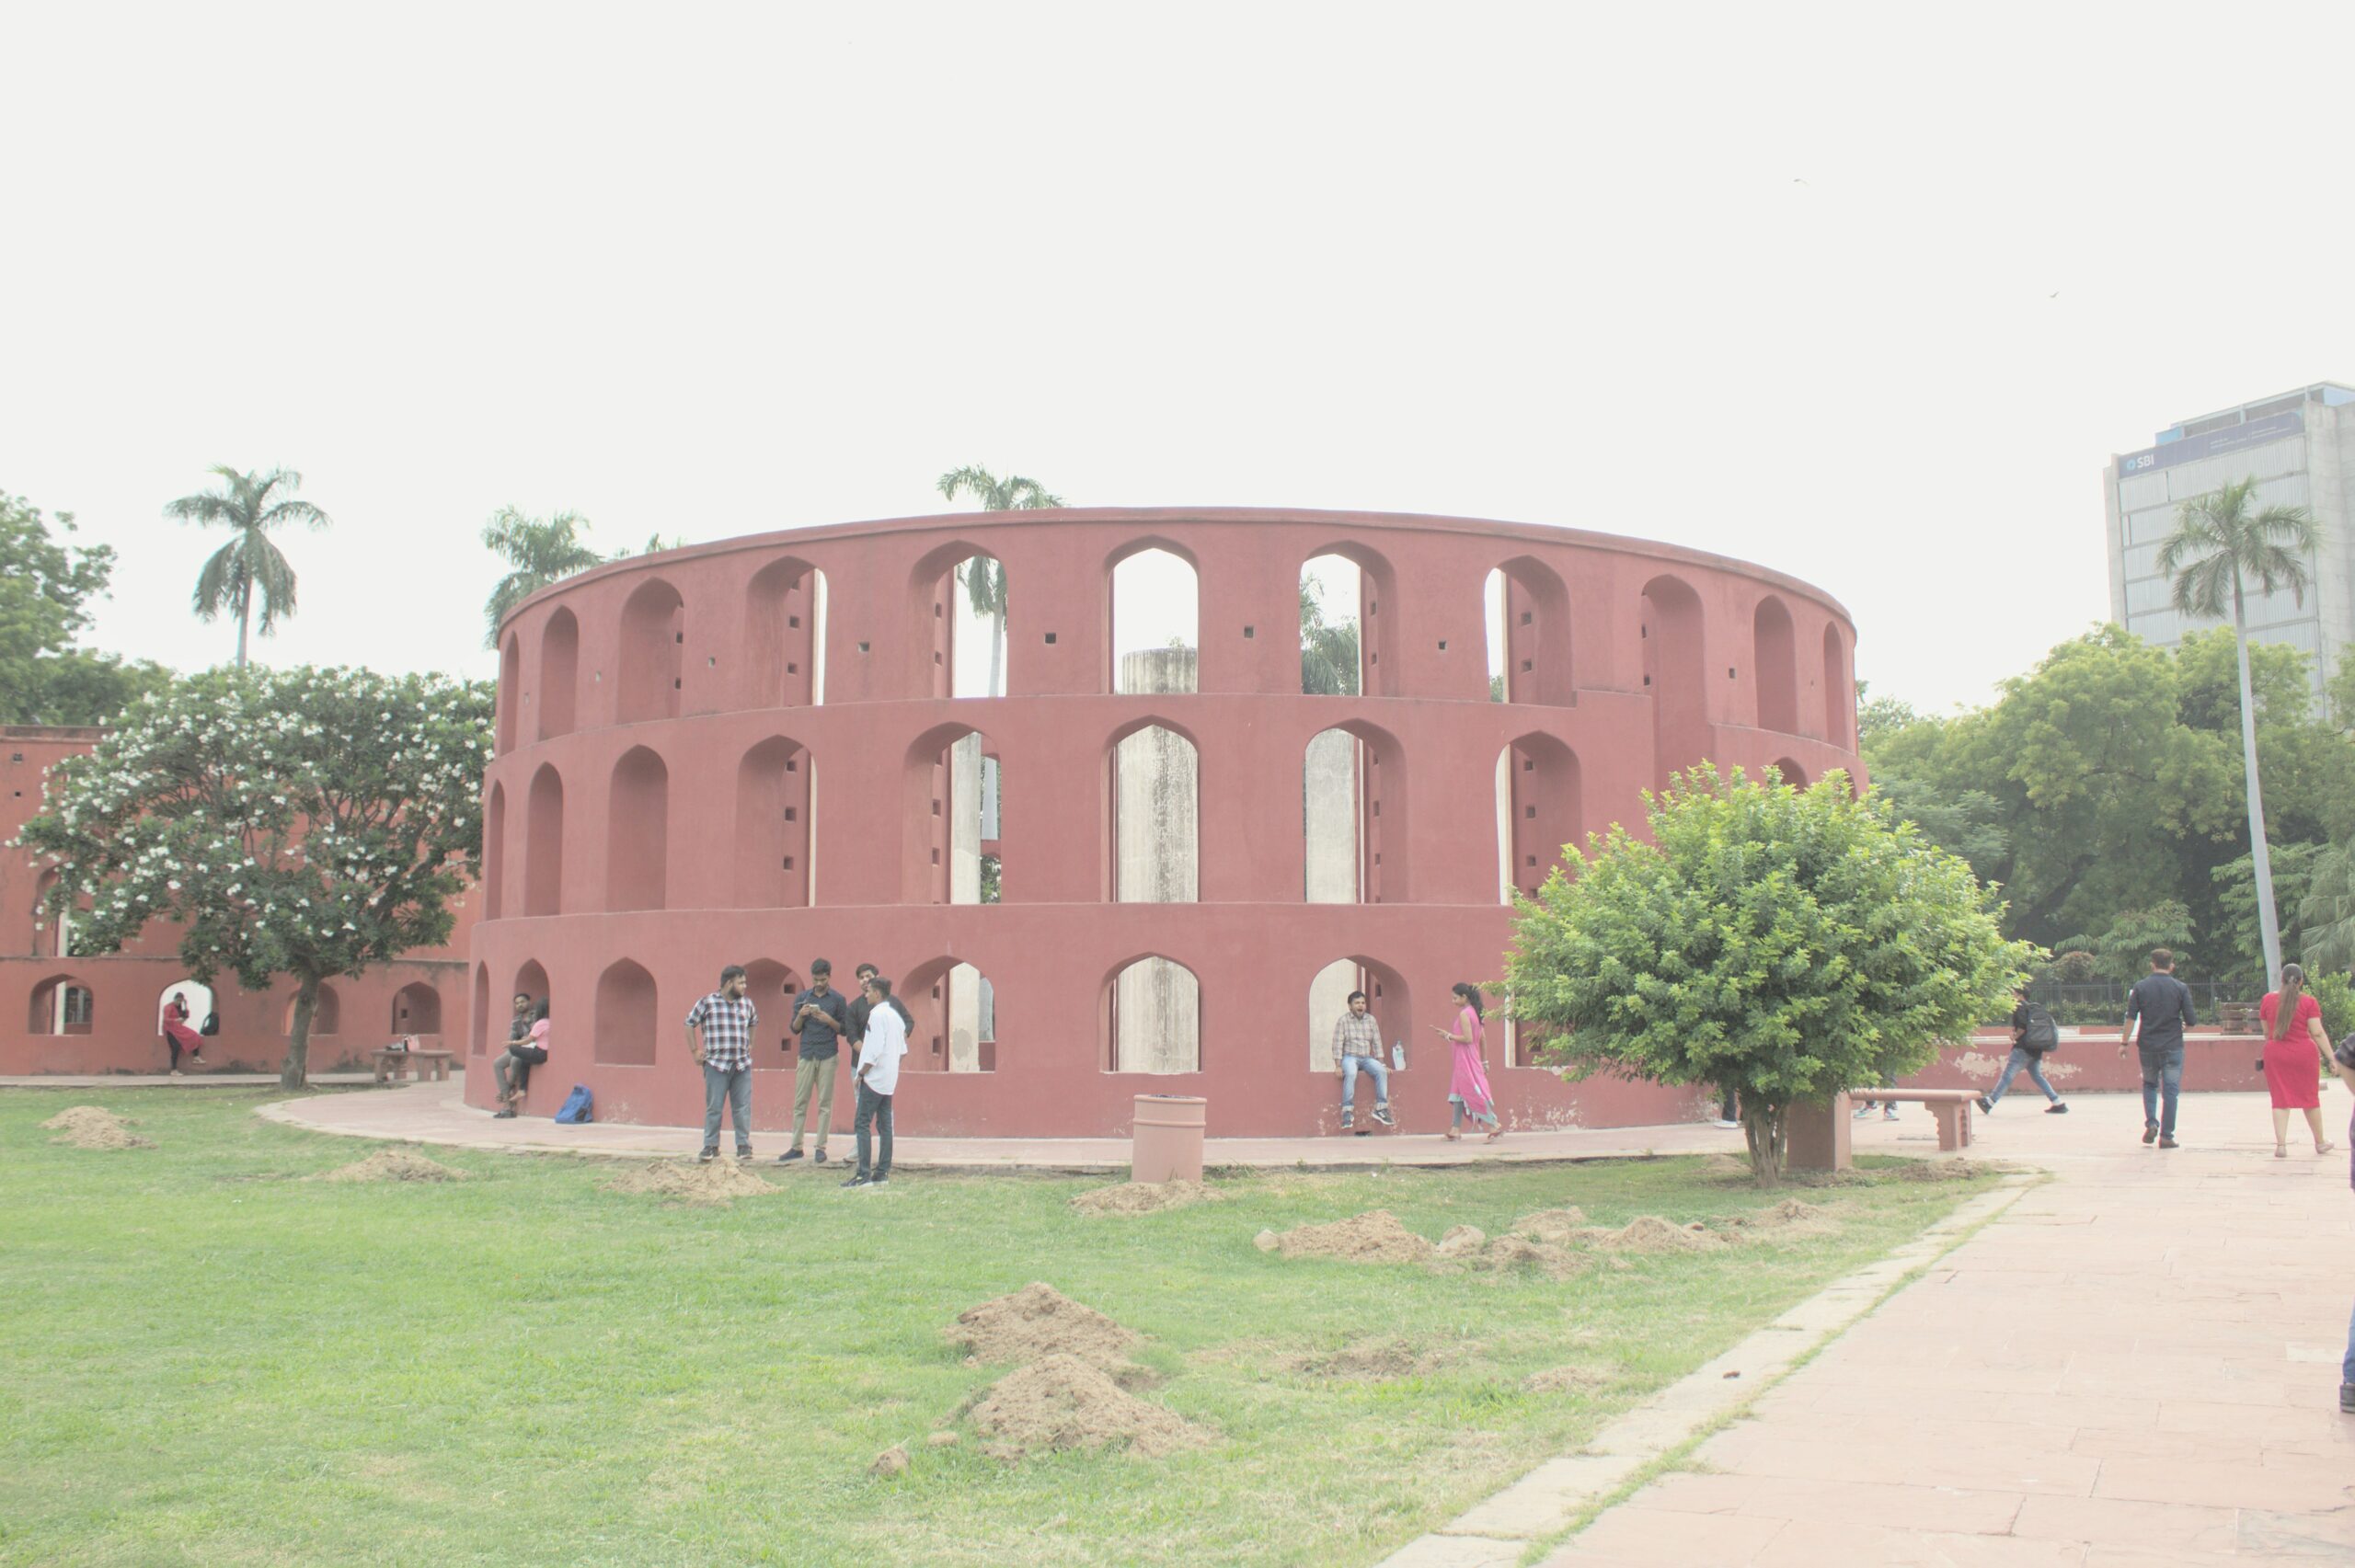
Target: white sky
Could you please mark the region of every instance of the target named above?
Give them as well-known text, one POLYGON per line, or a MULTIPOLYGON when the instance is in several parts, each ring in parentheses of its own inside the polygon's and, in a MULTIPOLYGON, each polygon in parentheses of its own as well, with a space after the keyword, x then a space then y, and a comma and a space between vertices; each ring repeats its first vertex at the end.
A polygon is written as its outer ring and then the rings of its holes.
POLYGON ((1859 620, 1858 670, 1878 690, 1935 706, 1970 700, 2107 611, 2099 466, 2177 418, 2355 372, 2355 215, 2343 177, 2355 6, 1964 7, 1190 6, 704 7, 11 6, 1 12, 0 482, 122 552, 95 644, 191 668, 229 656, 234 630, 193 623, 186 599, 211 541, 158 515, 216 462, 298 467, 335 529, 284 541, 302 576, 301 612, 264 657, 491 672, 478 618, 497 567, 475 535, 499 505, 586 512, 604 546, 934 510, 933 477, 967 462, 1038 476, 1075 504, 1257 504, 1422 510, 1596 527, 1715 549, 1782 567, 1840 596, 1859 620))

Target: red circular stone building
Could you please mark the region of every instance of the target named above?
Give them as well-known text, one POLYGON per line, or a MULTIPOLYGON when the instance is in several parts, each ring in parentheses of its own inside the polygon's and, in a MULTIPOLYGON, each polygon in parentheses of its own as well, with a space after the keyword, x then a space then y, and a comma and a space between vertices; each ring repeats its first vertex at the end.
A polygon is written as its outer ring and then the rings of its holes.
MULTIPOLYGON (((487 785, 485 887, 473 936, 467 1096, 483 1105, 511 992, 551 996, 557 1054, 534 1082, 529 1110, 546 1115, 574 1082, 591 1084, 604 1119, 695 1123, 703 1096, 680 1020, 730 961, 747 965, 761 1010, 755 1118, 784 1124, 793 1055, 781 1045, 787 997, 815 957, 879 963, 915 1013, 899 1125, 914 1135, 1123 1136, 1137 1093, 1204 1094, 1213 1135, 1294 1135, 1337 1125, 1328 1038, 1340 995, 1360 986, 1411 1059, 1391 1092, 1403 1131, 1444 1127, 1449 985, 1499 976, 1510 928, 1505 887, 1534 887, 1565 843, 1640 814, 1639 792, 1702 757, 1806 780, 1856 766, 1851 622, 1836 601, 1779 573, 1687 550, 1569 530, 1441 517, 1243 509, 1040 511, 918 518, 753 536, 617 563, 542 591, 501 627, 497 753, 487 785), (1304 563, 1327 555, 1355 566, 1360 587, 1358 694, 1304 695, 1300 597, 1304 563), (1194 653, 1140 653, 1115 624, 1115 573, 1150 550, 1190 567, 1198 607, 1194 653), (994 559, 1008 585, 1002 647, 971 635, 959 563, 994 559), (982 659, 1001 670, 1003 697, 955 697, 982 659)), ((1491 1073, 1508 1127, 1657 1122, 1690 1113, 1695 1094, 1607 1082, 1575 1085, 1515 1061, 1495 1030, 1491 1073)))

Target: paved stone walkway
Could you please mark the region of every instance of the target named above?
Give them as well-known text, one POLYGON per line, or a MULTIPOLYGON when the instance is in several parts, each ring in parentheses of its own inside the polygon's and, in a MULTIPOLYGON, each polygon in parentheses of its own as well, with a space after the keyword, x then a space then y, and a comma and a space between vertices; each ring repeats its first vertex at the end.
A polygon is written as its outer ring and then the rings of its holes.
MULTIPOLYGON (((2264 1096, 2209 1094, 2185 1101, 2181 1149, 2163 1152, 2139 1144, 2140 1103, 2124 1095, 2080 1095, 2069 1117, 2045 1117, 2031 1095, 1981 1119, 1979 1154, 2034 1161, 2056 1173, 1766 1394, 1753 1414, 1699 1447, 1692 1469, 1649 1483, 1544 1561, 1549 1568, 1640 1568, 1644 1565, 1930 1564, 1993 1568, 2220 1568, 2265 1562, 2355 1563, 2355 1418, 2337 1413, 2338 1369, 2355 1285, 2355 1206, 2345 1150, 2318 1160, 2294 1124, 2290 1159, 2275 1161, 2264 1096)), ((2325 1115, 2343 1145, 2349 1101, 2334 1087, 2325 1115)))
MULTIPOLYGON (((108 1088, 237 1089, 270 1088, 279 1085, 278 1073, 247 1073, 201 1069, 177 1077, 167 1074, 52 1074, 0 1076, 0 1088, 65 1089, 108 1088)), ((312 1073, 308 1081, 316 1086, 346 1086, 373 1084, 373 1071, 312 1073)))
MULTIPOLYGON (((287 1124, 338 1134, 447 1146, 642 1157, 691 1156, 699 1145, 699 1128, 613 1123, 561 1127, 544 1116, 501 1120, 465 1103, 455 1080, 357 1094, 314 1096, 265 1105, 260 1114, 287 1124)), ((1699 1125, 1512 1133, 1493 1146, 1470 1138, 1453 1143, 1435 1134, 1206 1139, 1205 1161, 1213 1167, 1372 1168, 1385 1165, 1446 1166, 1494 1162, 1534 1162, 1741 1150, 1741 1133, 1699 1125)), ((1132 1150, 1127 1139, 975 1139, 900 1136, 894 1145, 894 1169, 1031 1169, 1093 1173, 1126 1170, 1132 1150)), ((1909 1152, 1935 1151, 1935 1131, 1925 1116, 1886 1129, 1892 1139, 1901 1130, 1918 1140, 1909 1152)), ((787 1134, 762 1131, 754 1136, 755 1152, 764 1161, 784 1150, 787 1134)), ((832 1151, 839 1157, 852 1149, 850 1133, 832 1134, 832 1151)))

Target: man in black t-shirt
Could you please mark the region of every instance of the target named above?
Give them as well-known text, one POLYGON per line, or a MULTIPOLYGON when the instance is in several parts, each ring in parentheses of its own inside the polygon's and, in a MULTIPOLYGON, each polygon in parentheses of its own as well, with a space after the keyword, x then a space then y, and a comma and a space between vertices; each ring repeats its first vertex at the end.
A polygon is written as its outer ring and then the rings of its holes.
POLYGON ((2134 984, 2129 995, 2119 1055, 2123 1056, 2140 1021, 2139 1047, 2146 1123, 2142 1141, 2170 1150, 2177 1146, 2175 1132, 2184 1057, 2184 1029, 2196 1024, 2189 989, 2173 975, 2174 956, 2170 949, 2159 948, 2150 954, 2150 973, 2134 984))

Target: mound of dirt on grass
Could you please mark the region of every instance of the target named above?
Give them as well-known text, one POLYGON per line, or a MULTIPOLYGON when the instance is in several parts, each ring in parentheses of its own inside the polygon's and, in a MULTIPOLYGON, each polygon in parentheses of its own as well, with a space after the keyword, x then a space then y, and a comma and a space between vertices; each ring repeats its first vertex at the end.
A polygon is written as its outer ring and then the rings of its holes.
POLYGON ((1562 1242, 1575 1239, 1590 1226, 1584 1211, 1574 1205, 1563 1207, 1542 1210, 1522 1217, 1510 1227, 1510 1233, 1550 1242, 1562 1242))
POLYGON ((654 1195, 687 1203, 704 1205, 729 1205, 736 1197, 767 1195, 777 1189, 753 1172, 735 1162, 717 1159, 708 1163, 665 1161, 634 1166, 606 1184, 606 1190, 619 1193, 654 1195))
POLYGON ((1680 1226, 1657 1216, 1639 1216, 1616 1231, 1590 1230, 1585 1233, 1598 1248, 1614 1253, 1652 1254, 1708 1251, 1721 1244, 1719 1238, 1699 1226, 1680 1226))
POLYGON ((1515 1231, 1492 1240, 1474 1261, 1474 1266, 1484 1271, 1502 1273, 1522 1267, 1535 1267, 1556 1280, 1567 1279, 1591 1266, 1591 1259, 1559 1242, 1545 1240, 1515 1231))
POLYGON ((1405 1338, 1387 1336, 1357 1341, 1331 1350, 1299 1353, 1283 1358, 1278 1363, 1284 1370, 1304 1376, 1338 1381, 1388 1381, 1429 1371, 1445 1359, 1433 1352, 1419 1350, 1405 1338))
POLYGON ((1474 1226, 1460 1224, 1451 1228, 1444 1233, 1435 1250, 1441 1258, 1455 1258, 1477 1255, 1488 1242, 1485 1232, 1474 1226))
POLYGON ((403 1146, 382 1150, 362 1160, 317 1175, 314 1179, 337 1183, 422 1182, 448 1182, 466 1179, 469 1173, 448 1167, 403 1146))
POLYGON ((1323 1256, 1364 1263, 1428 1263, 1437 1255, 1438 1249, 1428 1239, 1409 1230, 1388 1211, 1378 1209, 1330 1223, 1300 1226, 1275 1235, 1275 1248, 1283 1257, 1323 1256))
POLYGON ((1001 1459, 1017 1460, 1032 1453, 1074 1448, 1094 1450, 1119 1446, 1136 1457, 1158 1458, 1207 1444, 1210 1436, 1167 1409, 1132 1396, 1090 1362, 1074 1355, 1055 1354, 1014 1371, 999 1380, 971 1411, 974 1427, 989 1440, 983 1451, 1001 1459))
POLYGON ((1199 1203, 1220 1200, 1222 1195, 1200 1183, 1175 1180, 1161 1184, 1130 1182, 1082 1192, 1070 1200, 1070 1207, 1080 1213, 1094 1216, 1143 1214, 1187 1207, 1199 1203))
POLYGON ((1826 1234, 1835 1229, 1825 1209, 1796 1198, 1784 1198, 1766 1209, 1727 1217, 1717 1222, 1717 1231, 1727 1240, 1737 1241, 1759 1237, 1768 1233, 1804 1236, 1826 1234))
POLYGON ((1585 1393, 1602 1388, 1610 1381, 1609 1374, 1594 1368, 1577 1365, 1568 1365, 1542 1370, 1527 1379, 1523 1386, 1528 1391, 1585 1393))
POLYGON ((132 1123, 100 1107, 84 1105, 72 1107, 40 1124, 41 1127, 62 1133, 51 1141, 86 1150, 117 1150, 153 1146, 152 1140, 136 1137, 128 1130, 132 1123))
POLYGON ((1062 1355, 1086 1362, 1116 1378, 1132 1382, 1144 1372, 1129 1362, 1127 1354, 1143 1337, 1102 1313, 1072 1299, 1044 1283, 1033 1283, 1023 1289, 967 1310, 943 1333, 953 1344, 965 1350, 968 1365, 1036 1362, 1062 1355))
POLYGON ((1974 1179, 1996 1173, 1999 1168, 1991 1162, 1978 1162, 1958 1157, 1950 1159, 1909 1161, 1896 1169, 1895 1173, 1901 1179, 1925 1182, 1974 1179))

